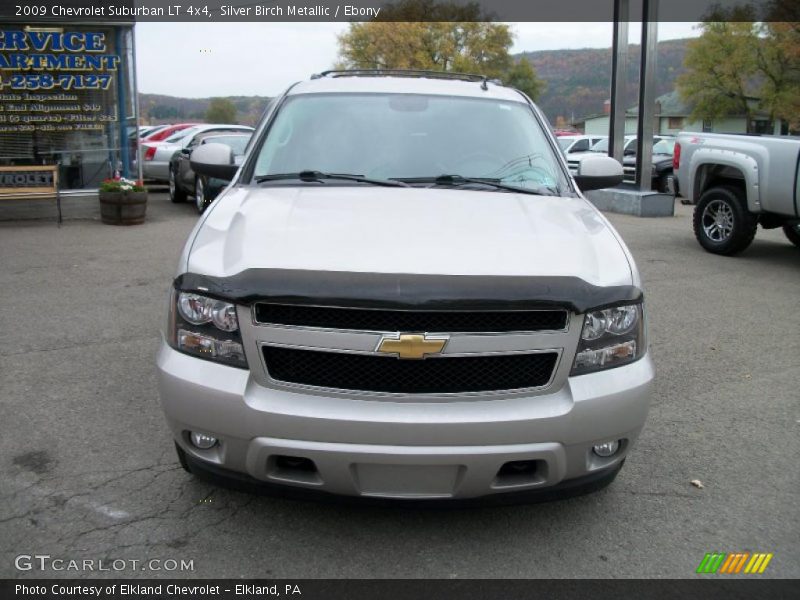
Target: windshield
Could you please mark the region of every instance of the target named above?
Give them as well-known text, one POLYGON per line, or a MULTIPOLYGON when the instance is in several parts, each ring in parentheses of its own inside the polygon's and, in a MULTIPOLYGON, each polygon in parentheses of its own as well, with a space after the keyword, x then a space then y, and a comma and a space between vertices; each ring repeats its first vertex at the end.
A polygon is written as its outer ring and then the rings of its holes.
POLYGON ((307 171, 360 175, 374 179, 414 179, 433 178, 445 174, 473 178, 490 178, 510 185, 534 189, 547 188, 556 191, 568 189, 568 184, 545 134, 527 105, 514 102, 445 96, 397 94, 309 94, 290 97, 280 110, 256 159, 254 178, 307 171))
POLYGON ((562 150, 566 151, 570 146, 573 143, 574 139, 572 138, 558 137, 557 141, 562 150))
POLYGON ((674 150, 675 140, 670 140, 664 139, 654 144, 652 152, 654 154, 658 154, 673 155, 674 150))
POLYGON ((192 135, 198 131, 198 128, 190 127, 191 128, 186 128, 179 131, 166 138, 164 142, 171 143, 177 142, 183 139, 187 136, 191 134, 192 135))
MULTIPOLYGON (((592 146, 590 150, 593 152, 608 153, 609 145, 609 138, 605 138, 600 140, 592 146)), ((636 137, 632 138, 625 138, 624 143, 624 150, 628 150, 635 147, 636 137)))

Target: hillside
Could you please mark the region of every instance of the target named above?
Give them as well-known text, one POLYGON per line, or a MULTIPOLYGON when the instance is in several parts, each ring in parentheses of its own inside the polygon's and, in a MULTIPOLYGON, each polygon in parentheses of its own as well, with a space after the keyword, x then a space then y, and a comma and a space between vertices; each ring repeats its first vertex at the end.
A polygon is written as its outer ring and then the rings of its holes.
MULTIPOLYGON (((553 124, 560 115, 567 121, 602 112, 604 101, 609 98, 612 56, 611 48, 603 49, 553 50, 524 53, 518 55, 527 57, 536 69, 538 76, 546 82, 546 88, 538 103, 553 124)), ((659 45, 656 67, 656 95, 667 93, 673 89, 676 77, 683 71, 683 60, 688 39, 663 41, 659 45)), ((639 46, 631 44, 628 65, 629 79, 626 106, 636 105, 637 101, 639 46)))
MULTIPOLYGON (((147 123, 184 122, 204 121, 211 98, 187 98, 154 94, 140 93, 139 98, 142 121, 147 123)), ((258 96, 232 96, 227 98, 232 101, 237 110, 237 119, 239 124, 250 125, 255 125, 263 112, 270 98, 258 96)))
MULTIPOLYGON (((546 82, 546 89, 537 102, 554 124, 560 116, 567 121, 602 112, 604 101, 609 98, 611 66, 611 48, 602 49, 552 50, 519 54, 531 60, 540 78, 546 82)), ((140 108, 144 122, 162 122, 203 121, 211 98, 185 98, 144 93, 140 93, 140 108)), ((668 40, 660 43, 656 67, 657 95, 671 91, 674 87, 675 78, 681 73, 687 40, 668 40)), ((233 96, 229 98, 237 108, 238 120, 240 124, 255 125, 270 98, 257 96, 233 96)), ((631 83, 628 88, 626 107, 637 103, 639 46, 631 45, 628 69, 631 83)))

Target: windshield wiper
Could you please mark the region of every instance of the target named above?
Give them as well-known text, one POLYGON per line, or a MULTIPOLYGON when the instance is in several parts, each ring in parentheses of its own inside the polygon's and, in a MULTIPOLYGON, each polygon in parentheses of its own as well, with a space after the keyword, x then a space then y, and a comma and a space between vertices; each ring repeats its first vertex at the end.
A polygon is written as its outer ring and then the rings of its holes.
POLYGON ((300 172, 292 173, 272 174, 260 176, 255 178, 255 182, 259 184, 264 182, 295 179, 305 182, 323 182, 326 180, 343 180, 382 186, 399 187, 410 187, 407 183, 397 180, 374 179, 355 174, 333 173, 328 173, 312 170, 305 170, 300 172))
POLYGON ((458 186, 472 184, 485 185, 513 192, 524 193, 536 195, 557 195, 558 191, 556 189, 542 186, 535 188, 529 188, 503 183, 501 179, 497 178, 487 178, 469 177, 453 174, 445 174, 434 177, 404 178, 393 178, 393 180, 409 183, 430 183, 441 186, 458 186))

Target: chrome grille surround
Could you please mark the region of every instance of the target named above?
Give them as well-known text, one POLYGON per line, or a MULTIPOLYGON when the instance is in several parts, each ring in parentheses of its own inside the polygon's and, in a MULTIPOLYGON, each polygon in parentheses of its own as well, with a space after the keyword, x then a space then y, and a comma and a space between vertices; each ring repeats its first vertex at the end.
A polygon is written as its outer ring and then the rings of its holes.
POLYGON ((312 327, 261 324, 256 321, 254 306, 239 305, 238 314, 245 350, 254 380, 265 387, 286 391, 299 391, 317 395, 402 402, 472 400, 507 397, 534 396, 560 389, 568 378, 583 319, 582 315, 568 313, 567 328, 558 331, 522 332, 483 332, 477 333, 338 330, 312 327), (381 356, 386 360, 399 360, 376 352, 382 337, 401 333, 420 333, 448 336, 448 342, 438 357, 423 360, 454 359, 461 356, 476 356, 529 353, 557 353, 557 359, 549 381, 545 385, 531 388, 474 392, 409 394, 319 387, 281 381, 270 377, 262 348, 266 346, 381 356))

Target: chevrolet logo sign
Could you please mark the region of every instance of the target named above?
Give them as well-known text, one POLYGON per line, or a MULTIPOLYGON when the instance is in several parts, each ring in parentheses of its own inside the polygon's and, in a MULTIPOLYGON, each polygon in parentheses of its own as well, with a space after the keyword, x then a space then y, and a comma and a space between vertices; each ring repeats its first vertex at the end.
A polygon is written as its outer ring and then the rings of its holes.
POLYGON ((422 334, 400 334, 399 337, 392 337, 384 336, 381 340, 376 351, 383 353, 396 355, 400 359, 407 359, 418 360, 426 358, 427 355, 440 353, 443 349, 447 341, 448 337, 441 337, 429 338, 422 334))

